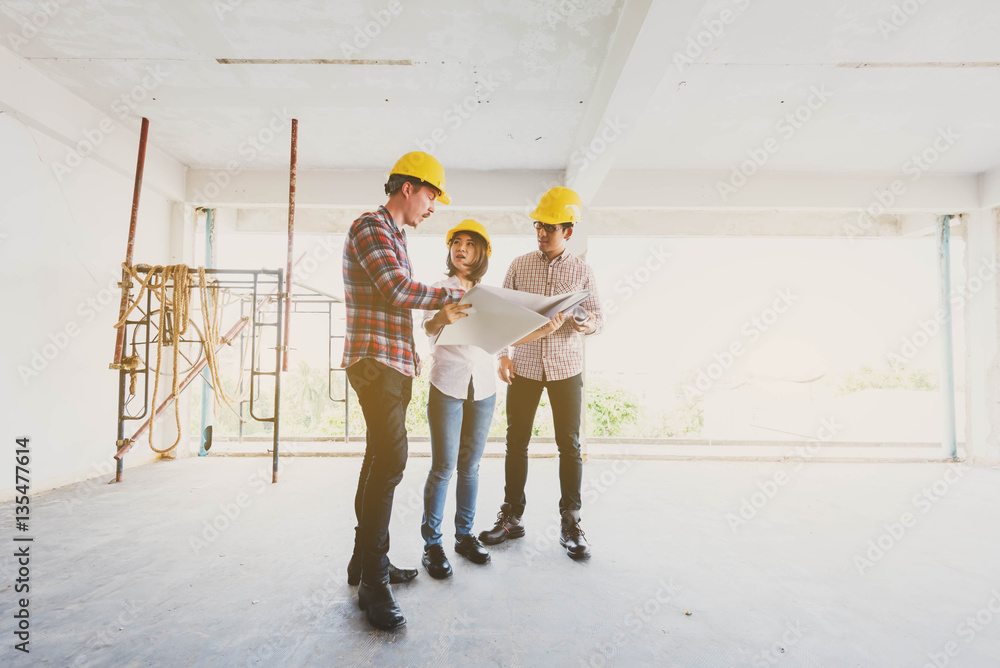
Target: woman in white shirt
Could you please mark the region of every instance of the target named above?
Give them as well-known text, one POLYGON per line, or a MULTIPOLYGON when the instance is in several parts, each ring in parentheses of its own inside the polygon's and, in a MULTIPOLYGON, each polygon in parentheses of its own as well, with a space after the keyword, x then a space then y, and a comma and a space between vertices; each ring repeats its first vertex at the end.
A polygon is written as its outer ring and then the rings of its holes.
MULTIPOLYGON (((457 469, 455 532, 455 551, 477 564, 487 563, 491 557, 472 533, 478 487, 479 463, 484 450, 496 399, 493 357, 481 348, 469 345, 436 346, 435 340, 445 325, 456 322, 467 315, 462 312, 468 305, 448 304, 438 312, 426 312, 423 321, 424 330, 431 338, 430 390, 428 412, 432 452, 432 463, 425 486, 424 509, 421 531, 425 544, 422 562, 430 575, 438 579, 449 577, 453 571, 442 546, 443 513, 451 474, 457 469)), ((447 278, 433 286, 469 290, 482 279, 487 270, 491 248, 488 232, 480 223, 469 218, 448 232, 447 278)))
MULTIPOLYGON (((466 305, 452 303, 435 312, 426 312, 423 321, 424 330, 431 338, 430 392, 428 403, 428 418, 431 439, 432 463, 425 486, 421 531, 425 544, 422 562, 432 577, 443 580, 453 573, 443 548, 442 537, 443 513, 451 474, 457 469, 455 532, 455 551, 475 563, 484 564, 490 561, 490 555, 472 532, 477 498, 479 464, 485 447, 495 405, 495 366, 493 357, 476 345, 436 345, 435 341, 443 327, 465 317, 466 305)), ((448 278, 433 286, 469 290, 481 281, 488 268, 491 246, 489 236, 484 226, 468 218, 448 232, 446 240, 449 249, 446 262, 448 278)), ((564 314, 559 314, 549 322, 514 344, 522 344, 556 331, 563 324, 564 314)))

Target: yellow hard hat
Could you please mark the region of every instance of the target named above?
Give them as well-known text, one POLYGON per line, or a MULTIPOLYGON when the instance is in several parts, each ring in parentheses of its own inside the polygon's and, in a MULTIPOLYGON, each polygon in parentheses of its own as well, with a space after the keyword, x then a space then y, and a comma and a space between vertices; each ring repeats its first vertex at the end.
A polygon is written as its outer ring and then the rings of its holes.
POLYGON ((399 174, 415 177, 435 187, 440 192, 436 200, 443 204, 450 204, 450 199, 445 190, 445 176, 444 169, 440 162, 429 154, 421 151, 412 151, 399 158, 389 174, 399 174))
POLYGON ((487 247, 487 257, 491 257, 491 244, 489 235, 485 227, 480 223, 472 219, 464 220, 449 231, 446 238, 446 245, 450 246, 453 238, 458 232, 473 232, 479 234, 486 241, 487 247))
POLYGON ((582 202, 578 194, 570 188, 558 186, 550 189, 542 196, 537 206, 531 215, 532 219, 548 224, 576 223, 582 221, 582 202))

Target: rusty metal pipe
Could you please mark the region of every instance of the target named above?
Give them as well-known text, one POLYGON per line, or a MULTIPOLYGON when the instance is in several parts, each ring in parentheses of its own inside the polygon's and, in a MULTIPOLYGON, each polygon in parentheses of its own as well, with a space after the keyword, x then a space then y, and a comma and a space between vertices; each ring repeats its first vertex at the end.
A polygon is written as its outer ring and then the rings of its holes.
MULTIPOLYGON (((125 265, 131 269, 135 240, 138 210, 141 191, 148 134, 149 122, 144 116, 142 119, 134 186, 128 239, 126 254, 125 265)), ((119 315, 119 320, 123 317, 129 305, 131 293, 131 277, 127 271, 123 269, 122 276, 122 297, 119 315)), ((117 329, 114 359, 114 365, 121 365, 125 339, 125 325, 124 323, 117 329)))
POLYGON ((290 327, 293 260, 294 225, 297 171, 297 119, 292 119, 291 132, 290 166, 289 179, 288 235, 287 244, 287 266, 285 280, 285 291, 287 295, 285 301, 284 328, 282 345, 283 351, 281 370, 287 373, 289 361, 289 343, 290 327))

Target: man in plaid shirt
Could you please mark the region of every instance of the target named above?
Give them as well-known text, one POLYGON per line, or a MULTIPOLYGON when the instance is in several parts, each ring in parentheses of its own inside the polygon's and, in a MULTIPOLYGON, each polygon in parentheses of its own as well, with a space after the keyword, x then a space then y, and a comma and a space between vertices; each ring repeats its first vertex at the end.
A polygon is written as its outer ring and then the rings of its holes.
MULTIPOLYGON (((465 291, 433 288, 413 281, 403 227, 415 227, 434 212, 435 202, 450 203, 444 188, 444 170, 431 155, 418 151, 405 154, 394 167, 384 188, 390 199, 375 212, 364 214, 352 224, 345 241, 343 268, 347 316, 347 328, 342 366, 359 398, 366 424, 366 449, 354 505, 358 519, 354 553, 347 571, 349 584, 359 584, 359 603, 373 627, 390 630, 406 622, 393 596, 389 582, 405 582, 416 576, 416 570, 397 570, 388 563, 389 527, 394 491, 403 474, 407 458, 406 410, 410 399, 413 376, 419 373, 420 365, 412 334, 412 309, 439 309, 460 300, 465 291)), ((457 304, 448 307, 456 318, 463 317, 457 304)))
POLYGON ((582 463, 579 438, 583 396, 583 354, 581 336, 599 333, 605 324, 592 269, 584 261, 566 251, 566 242, 573 234, 573 224, 582 220, 580 196, 568 188, 556 187, 546 192, 533 213, 539 250, 516 258, 508 270, 502 287, 548 296, 589 289, 591 295, 580 305, 585 313, 578 317, 558 315, 554 322, 557 327, 550 335, 511 348, 500 352, 498 374, 509 385, 506 404, 508 423, 505 468, 506 477, 505 498, 494 529, 480 533, 482 543, 494 544, 526 534, 521 518, 526 504, 527 450, 535 415, 543 388, 547 390, 552 409, 555 434, 559 455, 561 542, 571 558, 580 559, 590 556, 590 547, 580 526, 582 463))

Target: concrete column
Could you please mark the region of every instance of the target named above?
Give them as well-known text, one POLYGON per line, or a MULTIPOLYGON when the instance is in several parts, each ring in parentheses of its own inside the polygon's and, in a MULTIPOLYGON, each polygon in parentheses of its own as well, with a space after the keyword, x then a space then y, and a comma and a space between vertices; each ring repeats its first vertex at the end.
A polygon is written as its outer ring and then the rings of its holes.
POLYGON ((1000 273, 998 263, 1000 252, 1000 209, 976 211, 966 217, 966 281, 964 293, 966 300, 965 316, 966 342, 966 448, 968 460, 977 465, 986 466, 1000 464, 1000 357, 997 352, 1000 338, 1000 273))

